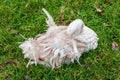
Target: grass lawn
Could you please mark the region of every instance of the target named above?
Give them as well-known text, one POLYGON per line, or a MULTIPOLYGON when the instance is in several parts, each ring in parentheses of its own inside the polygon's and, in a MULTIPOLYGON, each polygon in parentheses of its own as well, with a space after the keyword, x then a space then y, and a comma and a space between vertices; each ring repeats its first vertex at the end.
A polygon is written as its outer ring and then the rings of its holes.
POLYGON ((120 80, 120 49, 118 50, 113 51, 111 46, 113 42, 116 42, 119 46, 120 44, 120 0, 0 0, 0 80, 120 80), (26 38, 33 37, 39 33, 44 33, 47 28, 45 21, 46 17, 47 16, 43 13, 42 8, 44 8, 48 10, 55 20, 56 24, 68 25, 72 20, 79 18, 81 18, 87 26, 94 30, 98 35, 99 39, 99 44, 97 49, 96 50, 92 50, 89 52, 83 55, 80 59, 81 67, 76 61, 73 65, 72 63, 68 65, 64 63, 60 69, 55 69, 53 70, 44 66, 40 65, 37 66, 33 65, 29 66, 29 68, 25 68, 28 61, 28 59, 24 59, 24 57, 21 50, 18 46, 19 46, 18 42, 21 42, 25 40, 19 35, 21 34, 25 36, 26 38), (103 11, 99 11, 98 9, 102 10, 103 11), (97 11, 96 10, 97 7, 97 11))

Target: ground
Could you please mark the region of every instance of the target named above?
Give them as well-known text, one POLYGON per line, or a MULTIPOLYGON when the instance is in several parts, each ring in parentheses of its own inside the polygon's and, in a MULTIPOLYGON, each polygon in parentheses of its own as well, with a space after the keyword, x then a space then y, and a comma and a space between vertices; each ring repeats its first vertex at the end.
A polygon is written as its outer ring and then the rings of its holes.
POLYGON ((112 50, 112 43, 116 41, 116 44, 120 45, 120 1, 118 0, 0 0, 0 80, 120 80, 120 51, 118 50, 112 50), (78 18, 82 19, 87 26, 92 29, 96 32, 99 38, 99 44, 97 49, 86 53, 80 58, 80 62, 82 66, 80 66, 77 62, 69 64, 63 64, 61 68, 52 70, 51 68, 46 68, 45 66, 39 65, 38 66, 32 65, 28 67, 30 68, 26 68, 26 65, 28 61, 28 59, 24 59, 21 49, 19 49, 19 42, 21 42, 25 40, 21 35, 25 36, 26 38, 33 37, 39 33, 44 33, 47 28, 47 26, 45 22, 47 16, 43 13, 42 8, 46 8, 53 17, 57 25, 67 25, 73 20, 78 18))

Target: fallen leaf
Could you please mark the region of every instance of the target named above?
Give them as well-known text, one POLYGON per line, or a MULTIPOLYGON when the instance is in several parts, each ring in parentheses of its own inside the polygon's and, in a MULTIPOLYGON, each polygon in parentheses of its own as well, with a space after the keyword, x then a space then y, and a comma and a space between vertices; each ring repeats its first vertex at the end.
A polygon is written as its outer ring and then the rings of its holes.
POLYGON ((104 5, 100 4, 99 3, 98 8, 103 8, 103 6, 104 5))
POLYGON ((119 44, 118 46, 117 42, 113 42, 112 45, 112 50, 119 50, 119 44))
POLYGON ((7 74, 5 77, 5 80, 11 80, 11 74, 7 74))
POLYGON ((117 35, 113 35, 113 38, 117 38, 117 35))
POLYGON ((102 24, 106 27, 110 27, 112 25, 108 23, 104 23, 102 24))
POLYGON ((104 0, 104 3, 112 4, 113 0, 104 0))
POLYGON ((6 30, 8 31, 12 28, 10 26, 6 26, 6 30))
POLYGON ((96 12, 100 13, 101 15, 105 15, 105 14, 104 10, 102 10, 98 8, 96 8, 96 12))
POLYGON ((11 33, 14 34, 18 34, 18 30, 11 30, 11 33))
POLYGON ((68 3, 72 0, 66 0, 67 4, 68 3))
POLYGON ((17 63, 13 61, 8 61, 4 64, 6 65, 10 64, 14 66, 17 66, 17 63))

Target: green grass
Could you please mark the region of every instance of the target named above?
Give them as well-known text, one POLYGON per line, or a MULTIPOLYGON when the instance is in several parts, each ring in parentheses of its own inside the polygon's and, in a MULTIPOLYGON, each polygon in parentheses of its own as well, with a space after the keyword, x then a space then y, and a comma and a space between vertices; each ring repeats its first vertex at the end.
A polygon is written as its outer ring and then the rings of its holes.
POLYGON ((118 43, 120 46, 120 1, 118 0, 0 0, 0 80, 54 80, 120 80, 120 51, 112 51, 111 46, 112 42, 114 41, 118 43), (28 61, 27 59, 24 59, 21 49, 18 48, 19 44, 17 43, 25 40, 19 35, 21 34, 28 38, 33 37, 39 33, 44 33, 47 28, 45 21, 46 15, 42 12, 42 8, 46 8, 53 17, 55 20, 56 24, 68 25, 71 21, 75 19, 80 18, 84 21, 86 25, 92 29, 98 34, 99 40, 99 44, 97 49, 96 50, 92 50, 89 52, 85 54, 80 58, 81 66, 76 62, 73 64, 63 64, 61 68, 52 70, 51 69, 41 65, 36 66, 34 65, 29 66, 29 68, 25 68, 28 61), (100 13, 95 11, 95 7, 102 9, 100 10, 104 10, 105 14, 101 15, 100 13), (103 6, 98 6, 101 4, 103 6), (109 25, 104 25, 107 24, 109 25))

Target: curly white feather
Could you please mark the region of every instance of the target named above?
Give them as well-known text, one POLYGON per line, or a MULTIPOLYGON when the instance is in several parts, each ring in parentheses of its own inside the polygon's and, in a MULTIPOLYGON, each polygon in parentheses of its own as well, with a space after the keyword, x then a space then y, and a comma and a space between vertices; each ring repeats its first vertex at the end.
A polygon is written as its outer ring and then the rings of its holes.
POLYGON ((47 23, 49 27, 46 33, 44 34, 39 34, 41 35, 36 37, 38 38, 32 39, 34 38, 30 38, 26 41, 21 44, 20 45, 19 47, 23 50, 24 56, 25 58, 29 58, 30 59, 27 65, 27 67, 31 64, 36 64, 37 66, 37 63, 48 66, 48 67, 52 67, 52 69, 61 67, 62 62, 63 63, 67 63, 74 62, 74 60, 78 60, 77 61, 80 65, 79 60, 80 56, 85 52, 86 52, 92 49, 96 49, 98 45, 98 41, 97 34, 92 30, 86 26, 84 24, 82 20, 81 19, 77 19, 72 22, 67 26, 58 26, 57 28, 52 18, 49 14, 44 8, 43 11, 47 14, 48 18, 48 19, 47 23))

